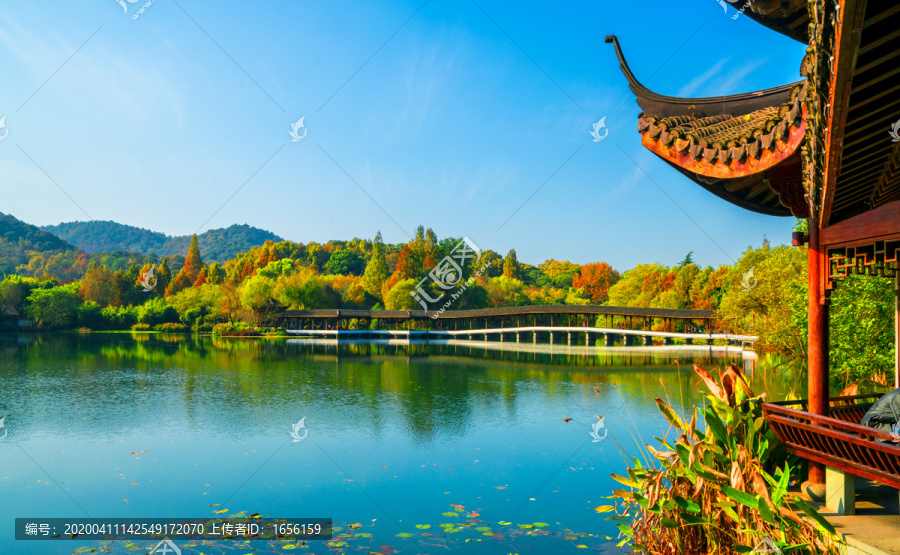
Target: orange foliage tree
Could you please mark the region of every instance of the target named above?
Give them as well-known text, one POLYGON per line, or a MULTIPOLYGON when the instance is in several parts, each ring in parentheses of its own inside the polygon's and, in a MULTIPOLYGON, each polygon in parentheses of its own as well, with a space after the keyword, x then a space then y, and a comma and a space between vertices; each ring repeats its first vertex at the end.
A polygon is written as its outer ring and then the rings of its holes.
POLYGON ((581 267, 579 271, 573 277, 572 284, 575 289, 581 291, 583 295, 595 303, 602 303, 608 301, 608 296, 609 288, 617 282, 620 274, 605 262, 587 264, 581 267))

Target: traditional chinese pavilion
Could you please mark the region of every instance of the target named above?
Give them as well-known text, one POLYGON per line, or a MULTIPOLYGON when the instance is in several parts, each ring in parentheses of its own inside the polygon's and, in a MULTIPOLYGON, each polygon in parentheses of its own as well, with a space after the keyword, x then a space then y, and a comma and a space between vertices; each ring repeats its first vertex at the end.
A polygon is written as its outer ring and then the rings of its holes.
MULTIPOLYGON (((771 89, 712 98, 677 98, 658 94, 644 87, 630 70, 615 36, 605 39, 615 46, 622 70, 642 110, 638 123, 642 144, 688 178, 715 195, 745 209, 774 216, 792 216, 808 219, 808 236, 794 237, 794 245, 808 244, 809 292, 809 366, 808 403, 803 406, 811 430, 838 429, 814 415, 829 416, 828 311, 830 293, 848 273, 892 277, 900 290, 898 255, 900 248, 900 123, 900 53, 900 3, 891 1, 841 0, 751 0, 744 14, 772 30, 809 46, 798 71, 801 80, 771 89)), ((826 465, 900 487, 900 464, 895 453, 886 453, 887 463, 856 464, 851 448, 840 451, 848 439, 842 436, 826 441, 809 435, 808 440, 825 446, 794 450, 811 461, 810 482, 824 483, 826 465)), ((859 450, 881 454, 878 437, 869 437, 859 450)), ((846 432, 856 438, 866 435, 866 429, 846 432)), ((900 386, 900 361, 894 371, 900 386)), ((788 446, 802 444, 797 435, 788 446)))

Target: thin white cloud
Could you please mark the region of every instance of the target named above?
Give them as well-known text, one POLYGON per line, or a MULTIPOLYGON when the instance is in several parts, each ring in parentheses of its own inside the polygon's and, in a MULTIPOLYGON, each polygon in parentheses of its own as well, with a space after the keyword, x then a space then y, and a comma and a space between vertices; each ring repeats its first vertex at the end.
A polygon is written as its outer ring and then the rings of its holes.
POLYGON ((692 97, 696 91, 705 85, 719 74, 726 63, 730 61, 730 57, 720 60, 706 71, 694 79, 684 86, 678 91, 677 96, 684 97, 692 97))

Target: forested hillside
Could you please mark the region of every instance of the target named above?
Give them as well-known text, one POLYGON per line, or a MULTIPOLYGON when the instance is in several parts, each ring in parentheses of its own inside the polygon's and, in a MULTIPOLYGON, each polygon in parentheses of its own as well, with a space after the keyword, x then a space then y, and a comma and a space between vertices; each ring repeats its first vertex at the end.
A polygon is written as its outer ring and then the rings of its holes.
POLYGON ((10 215, 0 213, 0 276, 13 273, 18 265, 27 264, 34 254, 40 252, 45 252, 53 254, 77 250, 74 246, 54 235, 42 230, 36 226, 25 223, 10 215))
MULTIPOLYGON (((154 254, 161 256, 186 255, 191 238, 187 236, 169 236, 162 233, 109 221, 75 221, 40 228, 68 242, 87 253, 123 251, 147 255, 154 254)), ((270 232, 244 224, 231 226, 227 228, 210 230, 197 236, 200 250, 205 260, 223 262, 240 253, 262 245, 267 241, 281 242, 282 238, 270 232)))

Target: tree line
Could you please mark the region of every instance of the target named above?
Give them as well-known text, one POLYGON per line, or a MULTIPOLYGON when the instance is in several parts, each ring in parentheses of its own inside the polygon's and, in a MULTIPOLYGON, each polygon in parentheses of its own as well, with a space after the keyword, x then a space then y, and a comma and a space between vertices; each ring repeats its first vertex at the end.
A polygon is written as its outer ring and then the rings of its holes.
MULTIPOLYGON (((108 254, 89 259, 81 253, 82 272, 65 271, 55 274, 47 270, 48 260, 39 255, 0 281, 0 309, 14 309, 40 329, 88 328, 95 330, 141 329, 211 331, 215 325, 267 326, 275 313, 285 310, 347 308, 417 310, 422 308, 414 293, 422 290, 435 299, 442 291, 434 280, 424 279, 460 245, 460 238, 439 239, 432 230, 419 227, 413 240, 399 244, 385 244, 379 232, 374 238, 323 243, 267 242, 223 262, 203 263, 196 236, 191 238, 187 256, 154 258, 126 253, 108 254)), ((714 322, 718 330, 759 335, 759 347, 801 357, 806 355, 806 247, 772 246, 765 239, 759 248, 748 248, 733 265, 700 267, 689 252, 677 265, 641 264, 621 273, 602 261, 583 265, 551 259, 534 266, 519 261, 513 249, 504 256, 491 250, 482 251, 480 261, 461 266, 460 282, 473 278, 451 308, 468 309, 506 306, 603 304, 613 306, 716 310, 722 317, 714 322)), ((832 301, 832 369, 849 380, 893 368, 893 290, 889 279, 850 277, 838 286, 832 301)), ((653 321, 654 329, 664 330, 666 322, 653 321)))

